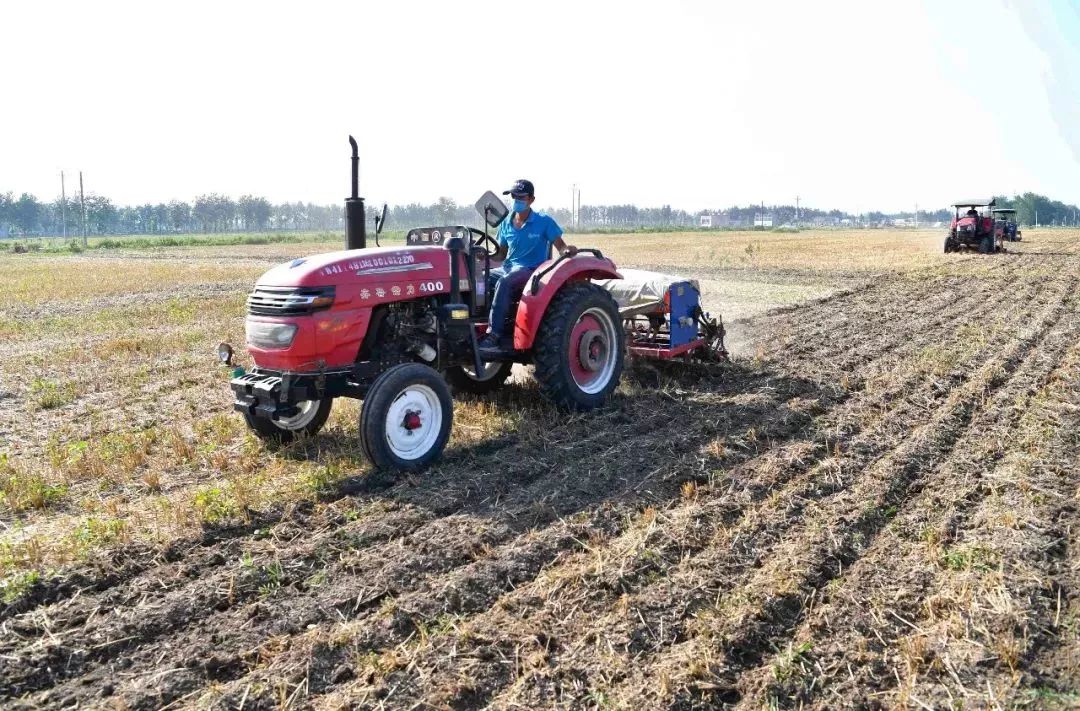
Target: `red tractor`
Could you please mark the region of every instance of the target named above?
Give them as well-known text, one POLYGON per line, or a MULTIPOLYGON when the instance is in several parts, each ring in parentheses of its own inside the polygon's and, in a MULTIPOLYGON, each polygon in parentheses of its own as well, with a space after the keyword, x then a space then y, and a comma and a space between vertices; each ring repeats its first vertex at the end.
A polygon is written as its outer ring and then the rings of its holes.
MULTIPOLYGON (((604 403, 619 383, 626 352, 646 358, 725 358, 722 322, 701 311, 696 282, 643 272, 639 284, 615 288, 624 282, 614 263, 593 248, 547 261, 534 272, 510 314, 511 335, 497 356, 478 348, 478 337, 486 331, 489 308, 487 285, 498 243, 487 232, 505 219, 509 209, 490 191, 477 202, 485 229, 457 226, 412 229, 404 247, 367 247, 365 203, 358 195, 358 150, 352 136, 352 196, 346 199, 346 250, 310 256, 279 265, 262 275, 247 300, 246 341, 256 367, 246 373, 239 369, 231 381, 236 408, 256 435, 280 443, 317 432, 325 424, 335 397, 363 399, 358 432, 364 452, 377 467, 418 471, 440 455, 449 437, 453 413, 450 389, 481 394, 502 387, 515 363, 532 363, 542 396, 561 407, 587 411, 604 403)), ((230 364, 232 347, 222 343, 218 358, 230 364)), ((374 230, 376 245, 386 216, 385 205, 374 230)))
POLYGON ((980 253, 987 254, 1003 251, 1003 236, 1000 230, 995 230, 995 221, 990 215, 980 214, 979 209, 985 207, 994 208, 995 199, 976 200, 960 201, 954 204, 955 214, 950 226, 950 230, 944 242, 944 253, 957 252, 967 249, 977 249, 980 253), (962 215, 961 208, 968 208, 962 215))

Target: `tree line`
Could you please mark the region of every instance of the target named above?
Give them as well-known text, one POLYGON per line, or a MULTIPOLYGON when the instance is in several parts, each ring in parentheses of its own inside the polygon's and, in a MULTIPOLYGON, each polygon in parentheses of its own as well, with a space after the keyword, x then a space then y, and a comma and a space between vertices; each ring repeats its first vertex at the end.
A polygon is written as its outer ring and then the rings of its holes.
POLYGON ((274 204, 261 197, 246 195, 236 199, 214 193, 199 196, 191 203, 176 200, 166 203, 118 206, 106 197, 89 193, 82 202, 76 198, 57 198, 51 202, 42 202, 32 195, 24 193, 17 198, 9 192, 0 194, 0 234, 55 236, 66 232, 71 236, 82 234, 83 230, 90 235, 123 234, 167 234, 208 232, 248 232, 278 230, 318 230, 335 229, 342 224, 342 206, 321 206, 303 202, 274 204))
MULTIPOLYGON (((244 195, 236 199, 214 193, 197 196, 191 203, 173 200, 167 203, 117 206, 107 197, 89 193, 84 202, 71 198, 43 202, 30 194, 0 193, 0 236, 59 236, 66 231, 69 236, 88 235, 204 233, 341 230, 344 225, 343 206, 297 202, 273 203, 263 197, 244 195)), ((691 212, 666 206, 645 208, 630 204, 614 205, 581 205, 576 220, 568 208, 546 209, 563 227, 596 228, 697 227, 702 214, 723 215, 729 226, 751 226, 760 215, 769 218, 774 226, 789 224, 879 224, 898 219, 913 220, 914 212, 888 213, 877 211, 858 214, 793 205, 749 205, 691 212)), ((455 224, 478 225, 479 219, 471 204, 460 205, 450 198, 443 197, 433 204, 409 203, 388 209, 387 228, 404 229, 420 226, 455 224)), ((997 196, 998 206, 1016 208, 1019 223, 1026 224, 1073 225, 1080 223, 1080 208, 1030 192, 1012 197, 997 196)), ((918 217, 923 224, 951 219, 951 209, 933 211, 921 210, 918 217)), ((368 205, 369 214, 373 217, 377 206, 368 205)))
POLYGON ((1019 224, 1028 225, 1074 226, 1080 224, 1080 208, 1033 193, 1029 192, 1010 198, 1006 196, 995 196, 996 206, 1016 209, 1016 219, 1019 224))

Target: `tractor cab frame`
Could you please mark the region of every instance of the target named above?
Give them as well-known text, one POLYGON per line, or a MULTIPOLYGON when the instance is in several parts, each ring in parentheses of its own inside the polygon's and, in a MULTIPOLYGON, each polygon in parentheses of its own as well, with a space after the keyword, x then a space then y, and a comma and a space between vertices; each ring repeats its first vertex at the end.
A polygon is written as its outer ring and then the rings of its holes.
POLYGON ((944 243, 944 252, 948 253, 974 249, 984 254, 1003 251, 1001 235, 996 234, 993 218, 985 208, 993 209, 995 202, 994 198, 956 201, 953 205, 955 212, 949 231, 944 243))
POLYGON ((1016 219, 1016 209, 1012 208, 993 208, 991 211, 994 221, 995 229, 995 233, 1000 233, 1001 240, 1016 242, 1021 241, 1022 237, 1022 233, 1019 229, 1016 219))

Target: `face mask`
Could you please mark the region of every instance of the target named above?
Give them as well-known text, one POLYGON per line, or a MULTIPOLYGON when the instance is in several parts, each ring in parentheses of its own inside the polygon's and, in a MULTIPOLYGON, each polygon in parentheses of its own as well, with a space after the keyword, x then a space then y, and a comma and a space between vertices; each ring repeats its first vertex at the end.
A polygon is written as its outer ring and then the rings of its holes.
POLYGON ((513 211, 517 213, 521 213, 529 209, 528 203, 524 200, 518 199, 513 200, 513 211))

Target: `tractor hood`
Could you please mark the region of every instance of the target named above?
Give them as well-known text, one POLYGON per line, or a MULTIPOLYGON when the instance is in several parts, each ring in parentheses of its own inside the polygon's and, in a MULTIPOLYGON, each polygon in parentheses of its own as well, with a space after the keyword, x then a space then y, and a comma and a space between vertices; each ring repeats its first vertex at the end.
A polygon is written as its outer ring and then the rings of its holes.
POLYGON ((445 277, 449 273, 450 253, 441 247, 381 247, 356 250, 345 250, 314 255, 296 259, 276 266, 262 275, 256 283, 261 286, 322 286, 369 283, 421 279, 427 276, 445 277))

